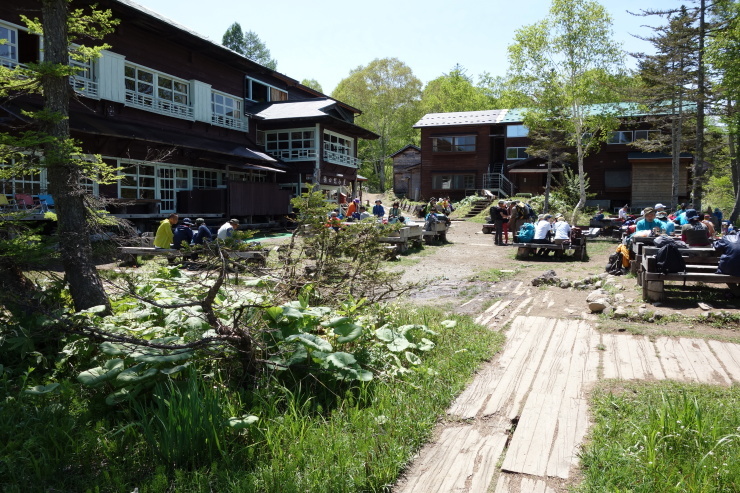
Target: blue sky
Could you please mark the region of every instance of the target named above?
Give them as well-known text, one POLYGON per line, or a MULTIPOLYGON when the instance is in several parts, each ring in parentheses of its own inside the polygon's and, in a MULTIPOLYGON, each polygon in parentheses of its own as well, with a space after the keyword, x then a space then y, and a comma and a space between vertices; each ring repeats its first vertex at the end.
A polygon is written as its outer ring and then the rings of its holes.
MULTIPOLYGON (((348 76, 351 70, 378 58, 396 57, 410 67, 416 77, 425 83, 449 71, 459 62, 475 80, 483 72, 504 76, 507 68, 507 46, 512 43, 516 29, 546 17, 550 0, 376 0, 369 2, 350 0, 278 0, 268 1, 238 0, 134 0, 138 3, 219 43, 226 29, 235 21, 240 23, 243 29, 255 31, 265 43, 278 63, 277 70, 297 80, 316 79, 322 86, 325 93, 330 94, 340 80, 348 76)), ((657 17, 647 18, 631 16, 626 10, 637 12, 642 8, 673 8, 681 4, 675 0, 620 0, 615 2, 602 2, 613 17, 615 38, 628 51, 650 51, 649 44, 634 38, 635 34, 646 36, 651 32, 641 24, 659 25, 661 20, 657 17)))

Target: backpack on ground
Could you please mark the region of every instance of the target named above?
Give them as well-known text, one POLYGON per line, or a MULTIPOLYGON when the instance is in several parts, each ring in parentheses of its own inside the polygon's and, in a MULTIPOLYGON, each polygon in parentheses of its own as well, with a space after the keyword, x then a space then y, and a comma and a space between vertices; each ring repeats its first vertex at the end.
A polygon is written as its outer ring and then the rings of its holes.
POLYGON ((685 262, 678 247, 673 243, 667 243, 660 248, 656 256, 656 266, 659 273, 670 273, 685 272, 686 268, 685 262))
POLYGON ((609 256, 605 271, 610 274, 615 275, 621 275, 625 274, 627 270, 623 266, 623 255, 619 250, 609 256))
POLYGON ((531 242, 534 238, 535 229, 533 223, 524 223, 521 227, 519 231, 516 236, 518 243, 527 243, 531 242))

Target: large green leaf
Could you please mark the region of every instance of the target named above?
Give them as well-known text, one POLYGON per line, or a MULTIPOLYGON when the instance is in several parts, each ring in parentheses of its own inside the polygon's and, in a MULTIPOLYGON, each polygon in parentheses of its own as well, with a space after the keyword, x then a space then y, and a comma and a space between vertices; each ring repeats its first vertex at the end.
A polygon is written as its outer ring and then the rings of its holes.
POLYGON ((38 385, 24 390, 24 394, 35 395, 41 395, 49 393, 55 390, 59 387, 60 383, 52 383, 47 385, 41 386, 43 385, 38 385))
POLYGON ((162 374, 167 375, 173 375, 187 368, 190 364, 190 362, 189 362, 184 363, 184 364, 169 368, 163 369, 161 371, 162 374))
POLYGON ((388 349, 393 352, 398 352, 406 350, 410 346, 410 342, 404 337, 400 335, 386 345, 388 349))
POLYGON ((111 356, 117 356, 125 354, 125 352, 122 345, 116 344, 106 341, 99 345, 100 350, 105 354, 111 356))
POLYGON ((155 368, 147 368, 144 364, 139 364, 125 370, 118 375, 115 382, 122 385, 129 385, 147 380, 155 376, 159 373, 159 370, 155 368))
POLYGON ((227 426, 231 428, 236 430, 240 430, 251 426, 259 420, 258 416, 249 415, 245 415, 241 417, 232 417, 227 420, 227 426))
POLYGON ((296 320, 301 319, 305 316, 301 310, 291 306, 283 306, 282 309, 282 315, 287 318, 296 320))
POLYGON ((343 352, 336 352, 329 355, 326 360, 336 367, 341 368, 348 367, 356 364, 357 362, 354 356, 351 354, 343 352))
POLYGON ((338 336, 337 342, 341 343, 345 343, 353 341, 357 339, 362 335, 363 331, 363 327, 353 323, 349 322, 347 323, 341 324, 334 326, 333 331, 338 336))
POLYGON ((135 361, 152 364, 163 364, 176 363, 190 359, 193 355, 192 350, 186 350, 166 355, 157 354, 153 355, 139 355, 133 359, 137 360, 135 361))
POLYGON ((422 351, 428 351, 432 350, 435 346, 435 343, 428 339, 424 338, 422 338, 420 343, 417 345, 417 349, 421 350, 422 351))
POLYGON ((97 367, 86 371, 79 374, 77 378, 79 382, 86 386, 95 387, 100 385, 114 378, 124 370, 124 362, 120 359, 114 359, 106 362, 103 367, 97 367))
POLYGON ((330 343, 324 339, 317 336, 313 334, 303 333, 292 335, 285 339, 288 342, 296 341, 299 342, 308 348, 327 352, 332 351, 332 347, 330 343))
POLYGON ((406 359, 410 364, 415 365, 420 365, 422 362, 420 358, 416 354, 407 351, 405 354, 406 359))
POLYGON ((335 317, 327 322, 321 323, 326 327, 334 327, 347 324, 347 323, 351 323, 353 321, 348 317, 335 317))
POLYGON ((390 327, 384 326, 375 331, 375 336, 382 341, 386 342, 390 342, 394 340, 397 334, 390 327))
POLYGON ((206 330, 210 329, 210 324, 201 318, 195 316, 191 316, 186 319, 184 323, 185 327, 192 330, 206 330))

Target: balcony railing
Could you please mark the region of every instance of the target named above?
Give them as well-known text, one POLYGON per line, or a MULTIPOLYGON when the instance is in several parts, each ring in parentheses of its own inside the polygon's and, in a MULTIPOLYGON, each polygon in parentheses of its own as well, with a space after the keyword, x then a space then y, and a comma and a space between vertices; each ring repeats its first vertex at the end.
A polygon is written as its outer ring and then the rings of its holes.
POLYGON ((359 168, 361 164, 361 160, 351 156, 334 151, 328 150, 326 147, 324 150, 324 159, 328 162, 354 168, 359 168))
POLYGON ((239 118, 235 118, 223 115, 216 114, 212 114, 212 124, 220 126, 234 129, 239 130, 247 130, 247 121, 243 119, 239 118))
POLYGON ((316 158, 317 154, 315 149, 285 149, 281 150, 268 150, 267 153, 284 161, 301 161, 312 160, 316 158))
POLYGON ((89 79, 80 77, 71 76, 69 79, 70 85, 74 88, 75 92, 79 93, 86 96, 93 98, 97 98, 99 94, 98 91, 98 83, 89 79))
POLYGON ((185 119, 194 119, 194 111, 191 106, 167 100, 160 99, 152 96, 128 90, 126 92, 126 103, 127 105, 158 113, 185 119))

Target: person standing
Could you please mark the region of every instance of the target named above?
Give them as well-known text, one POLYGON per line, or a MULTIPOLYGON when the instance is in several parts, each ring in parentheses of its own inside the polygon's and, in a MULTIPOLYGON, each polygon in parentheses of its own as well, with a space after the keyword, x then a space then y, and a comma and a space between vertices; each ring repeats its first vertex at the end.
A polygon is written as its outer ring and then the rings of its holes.
POLYGON ((173 228, 178 222, 179 216, 175 213, 171 213, 168 218, 163 220, 160 224, 155 235, 154 244, 155 249, 170 249, 173 241, 174 234, 173 233, 173 228))
POLYGON ((346 213, 347 218, 352 218, 354 213, 359 213, 359 208, 360 202, 358 198, 355 198, 349 205, 347 209, 347 215, 346 213))
POLYGON ((499 200, 498 205, 490 208, 491 219, 494 224, 495 230, 494 245, 503 246, 503 224, 508 221, 509 218, 507 209, 506 209, 504 200, 499 200))

